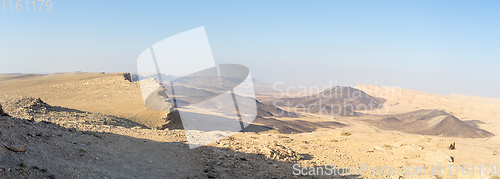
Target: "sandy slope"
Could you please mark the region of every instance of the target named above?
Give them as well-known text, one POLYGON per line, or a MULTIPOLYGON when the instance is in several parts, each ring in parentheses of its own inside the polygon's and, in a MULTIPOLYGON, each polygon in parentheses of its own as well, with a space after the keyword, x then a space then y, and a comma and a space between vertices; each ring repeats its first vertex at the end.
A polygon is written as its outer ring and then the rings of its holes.
POLYGON ((123 73, 116 74, 82 73, 77 72, 73 73, 50 74, 41 76, 25 75, 21 78, 9 78, 15 80, 0 80, 0 95, 19 95, 29 97, 40 98, 47 103, 69 108, 100 113, 126 118, 145 125, 149 127, 153 127, 165 123, 161 119, 165 113, 150 110, 145 107, 142 98, 139 84, 129 82, 124 78, 123 73))

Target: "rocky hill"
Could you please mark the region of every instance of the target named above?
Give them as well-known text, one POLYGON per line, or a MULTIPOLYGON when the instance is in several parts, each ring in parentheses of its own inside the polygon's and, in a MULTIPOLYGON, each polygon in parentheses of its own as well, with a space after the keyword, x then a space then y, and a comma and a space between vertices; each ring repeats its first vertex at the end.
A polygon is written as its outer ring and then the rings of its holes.
POLYGON ((368 120, 373 125, 386 130, 394 130, 409 133, 427 135, 467 138, 481 138, 494 136, 493 134, 485 130, 481 129, 476 125, 463 121, 453 115, 441 110, 418 110, 416 111, 392 115, 376 120, 368 120))
POLYGON ((358 111, 376 109, 381 107, 385 101, 383 98, 374 97, 369 95, 361 90, 350 87, 345 87, 337 86, 326 90, 318 94, 308 96, 304 97, 294 98, 290 98, 280 99, 285 103, 289 103, 293 106, 301 108, 310 113, 319 114, 333 115, 338 116, 357 116, 361 114, 355 111, 358 111))

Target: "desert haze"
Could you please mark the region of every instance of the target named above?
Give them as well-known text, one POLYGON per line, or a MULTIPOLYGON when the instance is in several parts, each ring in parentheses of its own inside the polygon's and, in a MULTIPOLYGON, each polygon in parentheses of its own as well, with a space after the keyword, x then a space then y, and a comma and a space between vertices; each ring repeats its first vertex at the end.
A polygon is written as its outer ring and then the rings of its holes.
POLYGON ((264 84, 256 85, 258 115, 254 122, 241 132, 199 148, 189 149, 181 120, 164 112, 150 110, 144 104, 141 94, 140 84, 127 73, 115 73, 111 74, 75 72, 42 75, 36 74, 0 74, 0 140, 3 146, 0 150, 0 178, 180 178, 329 178, 333 176, 307 176, 311 173, 297 175, 296 167, 323 167, 329 165, 340 167, 350 167, 365 164, 375 167, 391 166, 398 169, 410 167, 425 167, 425 173, 418 175, 376 175, 368 173, 336 175, 332 177, 364 178, 498 178, 493 169, 479 176, 464 175, 460 172, 449 174, 443 169, 443 175, 437 175, 430 169, 435 166, 461 166, 470 171, 473 164, 497 164, 500 160, 500 99, 486 98, 461 95, 440 95, 405 89, 364 85, 353 87, 333 87, 317 94, 274 98, 275 91, 264 84), (302 105, 284 106, 285 102, 302 105), (306 110, 305 106, 313 106, 306 110), (322 110, 331 112, 325 114, 322 110))

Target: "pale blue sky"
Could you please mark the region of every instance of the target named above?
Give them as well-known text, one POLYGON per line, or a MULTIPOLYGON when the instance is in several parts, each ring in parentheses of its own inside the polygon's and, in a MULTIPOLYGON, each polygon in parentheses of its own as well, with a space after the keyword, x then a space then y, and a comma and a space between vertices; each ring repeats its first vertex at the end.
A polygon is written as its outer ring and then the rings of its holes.
POLYGON ((270 83, 281 81, 289 84, 325 86, 334 80, 343 85, 372 84, 395 86, 442 94, 457 93, 500 98, 500 69, 500 1, 315 1, 158 1, 69 1, 53 0, 53 10, 49 12, 13 12, 0 10, 0 73, 20 72, 25 73, 35 73, 77 71, 136 72, 136 58, 144 49, 165 38, 204 25, 217 63, 235 63, 247 65, 255 78, 270 83))

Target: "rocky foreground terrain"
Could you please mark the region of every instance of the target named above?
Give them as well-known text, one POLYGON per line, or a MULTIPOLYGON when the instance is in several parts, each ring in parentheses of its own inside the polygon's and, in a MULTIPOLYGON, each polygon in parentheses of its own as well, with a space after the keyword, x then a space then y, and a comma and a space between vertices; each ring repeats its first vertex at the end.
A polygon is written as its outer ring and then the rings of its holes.
MULTIPOLYGON (((437 138, 389 133, 374 135, 367 133, 350 132, 328 129, 320 129, 312 133, 300 133, 284 134, 277 132, 256 133, 252 132, 240 133, 207 146, 194 149, 188 148, 183 130, 165 130, 147 129, 120 118, 48 105, 40 99, 15 96, 1 96, 0 103, 13 105, 4 109, 11 115, 0 117, 0 140, 4 147, 0 147, 0 178, 128 178, 132 177, 167 178, 298 178, 306 177, 293 175, 293 164, 304 166, 323 166, 327 164, 334 164, 345 167, 364 163, 376 166, 424 166, 431 163, 447 164, 467 159, 458 155, 460 150, 470 150, 459 143, 456 150, 448 150, 449 142, 437 138), (379 140, 385 137, 391 137, 390 141, 379 140)), ((361 175, 341 176, 346 178, 373 177, 369 174, 361 175)), ((386 177, 400 177, 398 176, 375 176, 375 178, 386 177)), ((490 156, 495 156, 499 153, 491 153, 490 156)))
POLYGON ((291 176, 289 162, 303 159, 301 155, 276 141, 265 145, 252 142, 243 143, 234 137, 219 142, 212 146, 202 147, 192 150, 186 146, 184 131, 180 130, 166 130, 144 129, 141 126, 122 119, 81 111, 51 106, 38 99, 31 98, 2 96, 1 101, 5 104, 12 104, 6 110, 11 112, 11 116, 2 116, 0 138, 3 146, 0 150, 0 178, 25 178, 63 178, 74 177, 93 178, 110 177, 115 178, 144 177, 161 178, 165 177, 180 178, 251 177, 267 178, 291 176), (227 145, 244 147, 245 150, 238 151, 230 150, 227 145))

